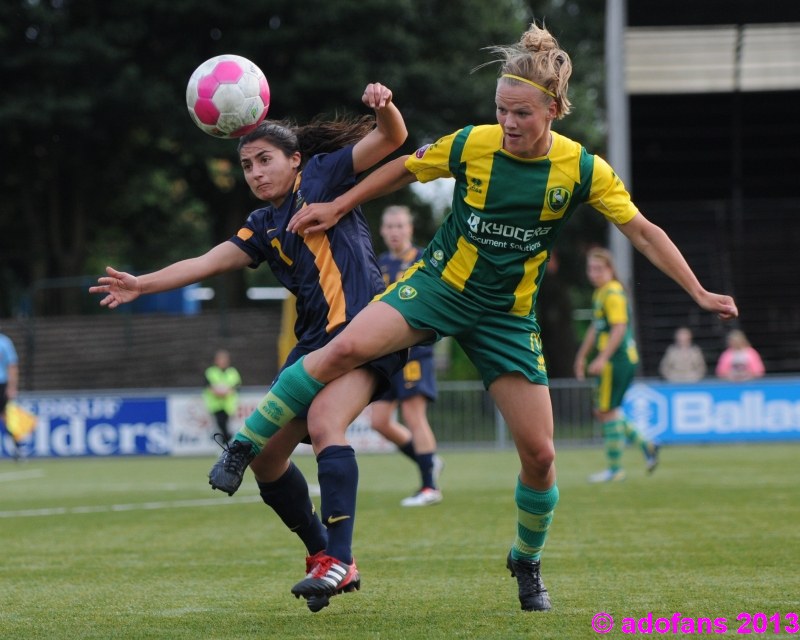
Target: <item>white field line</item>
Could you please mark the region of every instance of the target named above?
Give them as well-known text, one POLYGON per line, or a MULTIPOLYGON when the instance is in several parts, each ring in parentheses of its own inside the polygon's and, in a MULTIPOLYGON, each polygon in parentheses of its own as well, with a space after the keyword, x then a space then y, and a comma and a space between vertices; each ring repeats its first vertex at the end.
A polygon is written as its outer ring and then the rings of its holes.
POLYGON ((55 516, 63 515, 129 511, 169 509, 192 507, 225 506, 235 504, 250 503, 260 501, 260 496, 248 496, 244 497, 226 499, 220 498, 214 498, 141 503, 135 504, 120 504, 45 508, 7 511, 0 511, 0 518, 9 518, 55 516))
POLYGON ((8 472, 0 473, 0 482, 22 480, 44 477, 44 471, 41 469, 31 469, 29 470, 8 472))
MULTIPOLYGON (((210 498, 139 503, 45 508, 20 510, 0 511, 0 518, 8 519, 12 518, 54 516, 78 514, 148 510, 184 508, 211 507, 260 502, 262 497, 257 496, 244 496, 236 498, 210 498)), ((309 493, 313 496, 319 496, 319 488, 314 485, 309 485, 309 493)))

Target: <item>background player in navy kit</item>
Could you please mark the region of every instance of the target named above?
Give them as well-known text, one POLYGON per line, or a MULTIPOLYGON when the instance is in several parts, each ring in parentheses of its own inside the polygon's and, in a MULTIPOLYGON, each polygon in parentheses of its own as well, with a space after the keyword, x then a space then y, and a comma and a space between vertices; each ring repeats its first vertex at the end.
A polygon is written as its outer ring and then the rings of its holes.
MULTIPOLYGON (((356 176, 382 160, 399 147, 408 135, 402 116, 392 101, 392 91, 378 83, 367 85, 361 102, 375 110, 375 118, 316 120, 302 127, 267 121, 239 140, 239 158, 247 184, 264 206, 252 212, 236 235, 203 254, 138 277, 110 268, 89 292, 106 294, 99 304, 113 309, 142 295, 181 287, 224 272, 268 263, 275 276, 297 299, 296 345, 287 358, 284 368, 328 342, 384 287, 368 226, 359 208, 346 222, 330 232, 301 236, 287 231, 287 223, 308 201, 329 200, 355 184, 356 176)), ((243 443, 234 441, 225 450, 219 460, 227 470, 234 464, 240 477, 250 463, 263 499, 301 539, 307 550, 306 573, 324 576, 330 571, 337 573, 337 588, 308 596, 308 607, 315 612, 327 605, 330 595, 359 588, 360 578, 351 552, 358 470, 353 450, 343 439, 344 430, 377 393, 388 387, 388 379, 406 362, 407 350, 376 360, 340 379, 344 383, 324 398, 321 393, 307 412, 294 411, 292 420, 264 446, 259 457, 236 455, 243 443), (289 458, 299 442, 311 433, 317 459, 324 527, 314 511, 305 478, 289 458), (314 428, 343 436, 322 442, 313 439, 314 428)))
MULTIPOLYGON (((419 491, 401 501, 401 506, 412 507, 433 505, 442 501, 442 494, 438 484, 438 478, 444 463, 436 453, 437 443, 427 417, 428 402, 435 400, 437 394, 432 345, 411 347, 407 365, 392 377, 391 387, 380 399, 371 405, 371 423, 373 428, 395 444, 402 452, 416 463, 420 471, 421 483, 419 491), (398 404, 404 425, 394 418, 398 404)), ((405 272, 421 258, 423 249, 413 244, 413 219, 409 207, 394 204, 384 210, 381 220, 380 234, 388 250, 377 257, 386 286, 390 285, 402 278, 405 272)))

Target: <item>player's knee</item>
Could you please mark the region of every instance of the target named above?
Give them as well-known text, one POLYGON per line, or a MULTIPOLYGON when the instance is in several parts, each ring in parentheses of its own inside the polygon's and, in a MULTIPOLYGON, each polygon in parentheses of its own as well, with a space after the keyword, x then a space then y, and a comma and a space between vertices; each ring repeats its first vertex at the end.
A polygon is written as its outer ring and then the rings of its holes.
POLYGON ((427 407, 425 403, 407 401, 402 403, 401 408, 403 419, 406 424, 423 425, 426 420, 427 407))
POLYGON ((307 425, 308 434, 312 443, 319 443, 325 441, 330 437, 332 427, 331 423, 325 420, 309 411, 307 425))
POLYGON ((350 422, 342 415, 340 404, 333 398, 321 393, 313 402, 307 413, 307 430, 312 442, 320 442, 334 436, 343 434, 350 422))
POLYGON ((336 363, 340 365, 350 365, 355 366, 363 361, 363 355, 361 352, 361 346, 358 340, 344 333, 343 333, 326 346, 328 360, 336 363))
POLYGON ((523 464, 531 475, 543 477, 549 473, 555 461, 555 449, 551 440, 523 453, 521 456, 523 464))
POLYGON ((257 481, 262 482, 273 482, 281 477, 288 467, 288 463, 285 457, 262 451, 249 465, 257 481))
POLYGON ((316 430, 326 423, 325 417, 327 413, 332 416, 336 415, 336 403, 331 401, 326 394, 319 394, 314 400, 307 412, 307 427, 309 434, 313 438, 312 430, 316 430))
POLYGON ((324 425, 322 423, 309 421, 308 426, 308 431, 309 437, 312 443, 320 442, 325 435, 324 425))
POLYGON ((553 465, 555 461, 555 450, 551 442, 548 445, 541 448, 536 452, 535 457, 536 465, 540 468, 549 470, 553 465))
POLYGON ((388 419, 380 418, 376 419, 373 415, 370 425, 372 429, 382 434, 388 431, 390 424, 388 419))

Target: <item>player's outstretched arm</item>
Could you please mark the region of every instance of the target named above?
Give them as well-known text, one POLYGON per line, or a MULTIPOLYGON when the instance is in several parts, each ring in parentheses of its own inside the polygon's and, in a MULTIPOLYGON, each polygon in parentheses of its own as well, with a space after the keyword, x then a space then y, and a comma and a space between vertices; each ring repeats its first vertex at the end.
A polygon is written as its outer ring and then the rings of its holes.
POLYGON ((137 277, 131 274, 119 271, 110 266, 106 268, 106 276, 98 277, 98 284, 89 288, 89 293, 106 295, 100 301, 100 306, 107 306, 112 309, 136 299, 141 295, 167 291, 192 284, 217 274, 243 268, 251 263, 251 258, 233 243, 227 241, 218 245, 203 255, 174 263, 160 270, 137 277))
POLYGON ((718 314, 719 319, 727 320, 738 317, 738 310, 734 300, 731 296, 709 292, 702 286, 677 247, 662 229, 645 218, 643 214, 639 213, 627 223, 616 225, 638 250, 642 253, 657 267, 682 287, 702 309, 718 314))

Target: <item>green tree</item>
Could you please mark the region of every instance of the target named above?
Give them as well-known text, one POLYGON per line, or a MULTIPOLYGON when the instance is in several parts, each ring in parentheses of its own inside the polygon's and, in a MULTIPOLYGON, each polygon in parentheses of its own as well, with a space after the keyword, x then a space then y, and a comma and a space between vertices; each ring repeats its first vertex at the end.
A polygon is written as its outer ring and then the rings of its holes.
MULTIPOLYGON (((151 270, 182 257, 198 253, 232 234, 256 202, 248 194, 236 165, 235 143, 205 136, 192 125, 185 108, 185 82, 198 63, 220 53, 238 53, 256 61, 268 77, 273 94, 269 117, 305 121, 316 114, 358 109, 361 90, 369 80, 391 85, 411 132, 405 152, 465 124, 493 121, 495 109, 490 94, 497 68, 473 69, 488 59, 483 46, 514 41, 534 16, 548 20, 548 26, 579 52, 601 26, 602 3, 461 0, 273 0, 266 2, 199 3, 187 0, 130 0, 120 3, 97 0, 20 0, 0 5, 0 43, 6 87, 13 87, 0 104, 3 199, 0 203, 0 316, 19 310, 21 295, 39 280, 97 273, 109 262, 135 271, 151 270)), ((577 75, 572 87, 579 107, 567 126, 584 127, 583 119, 596 129, 595 92, 584 88, 577 75)), ((226 304, 242 304, 245 276, 237 273, 225 281, 226 304)), ((78 310, 87 297, 83 288, 60 301, 59 312, 78 310)), ((427 213, 428 208, 409 192, 397 195, 427 213)), ((425 242, 433 227, 428 216, 419 226, 425 242)), ((365 207, 374 218, 383 203, 365 207)), ((592 86, 602 82, 592 75, 592 86)))
POLYGON ((466 42, 490 42, 519 30, 520 3, 506 2, 518 19, 501 20, 477 2, 465 12, 446 2, 283 1, 256 3, 233 0, 223 4, 145 0, 111 3, 98 0, 29 0, 0 6, 0 42, 3 46, 6 83, 15 90, 0 106, 4 158, 2 182, 5 197, 0 206, 0 222, 3 227, 2 278, 23 288, 47 278, 82 275, 110 261, 134 270, 149 270, 210 245, 233 232, 252 204, 235 167, 234 145, 202 135, 191 124, 184 105, 185 82, 199 62, 219 53, 234 52, 256 60, 267 74, 274 91, 270 117, 294 116, 298 120, 357 104, 366 81, 380 79, 395 87, 414 131, 441 130, 445 119, 461 120, 454 106, 475 104, 472 93, 454 101, 452 91, 442 91, 441 77, 459 77, 454 90, 470 89, 468 58, 457 49, 458 35, 466 42), (436 59, 436 51, 448 51, 427 72, 422 61, 436 59), (371 26, 358 32, 352 27, 361 23, 371 26), (437 31, 446 41, 436 42, 437 31))

